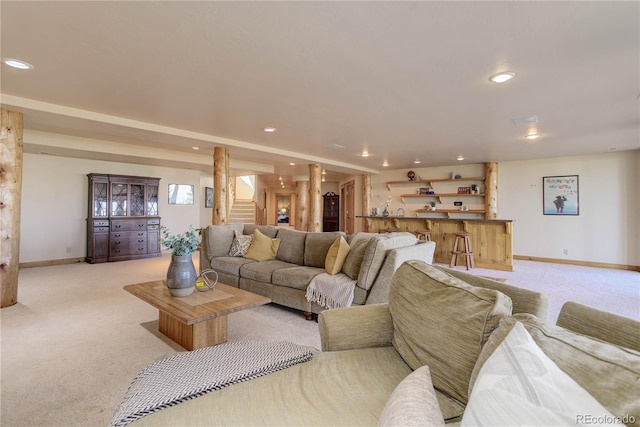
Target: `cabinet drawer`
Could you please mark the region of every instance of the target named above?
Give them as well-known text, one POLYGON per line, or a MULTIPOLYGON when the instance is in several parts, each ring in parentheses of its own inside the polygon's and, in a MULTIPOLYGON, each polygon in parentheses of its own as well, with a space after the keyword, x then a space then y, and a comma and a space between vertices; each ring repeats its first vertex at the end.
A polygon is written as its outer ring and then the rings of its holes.
POLYGON ((146 230, 147 225, 145 220, 112 220, 111 225, 112 231, 129 231, 142 230, 146 230))
POLYGON ((94 233, 104 233, 109 232, 109 227, 94 227, 94 233))
POLYGON ((160 226, 158 225, 149 225, 148 228, 148 230, 159 230, 160 226))
POLYGON ((109 225, 109 220, 94 220, 93 222, 93 226, 96 227, 108 227, 109 225))
POLYGON ((149 219, 148 222, 149 225, 159 225, 160 223, 160 219, 149 219))

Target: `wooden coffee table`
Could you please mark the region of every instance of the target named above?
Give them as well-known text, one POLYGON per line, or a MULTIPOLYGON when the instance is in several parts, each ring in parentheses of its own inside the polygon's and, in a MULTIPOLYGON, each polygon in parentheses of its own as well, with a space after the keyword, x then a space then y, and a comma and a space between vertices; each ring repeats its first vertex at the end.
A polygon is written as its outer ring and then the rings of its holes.
POLYGON ((270 299, 238 288, 218 283, 214 289, 203 292, 196 290, 192 295, 185 297, 175 297, 171 296, 164 280, 160 280, 123 286, 125 290, 146 302, 159 309, 159 331, 173 340, 188 350, 219 344, 227 341, 227 314, 269 303, 270 299))

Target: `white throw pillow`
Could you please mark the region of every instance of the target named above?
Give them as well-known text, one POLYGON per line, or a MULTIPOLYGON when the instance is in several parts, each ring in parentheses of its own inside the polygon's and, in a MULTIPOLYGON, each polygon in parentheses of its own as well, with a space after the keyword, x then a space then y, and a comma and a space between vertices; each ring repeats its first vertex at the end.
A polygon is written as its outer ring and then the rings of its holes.
POLYGON ((619 419, 613 415, 584 389, 558 367, 538 346, 522 324, 518 322, 482 367, 470 395, 460 427, 481 425, 504 426, 528 425, 535 426, 571 426, 592 424, 605 425, 621 425, 619 419))
POLYGON ((424 365, 411 373, 396 387, 385 406, 378 422, 378 427, 440 426, 444 426, 444 421, 432 383, 428 365, 424 365))

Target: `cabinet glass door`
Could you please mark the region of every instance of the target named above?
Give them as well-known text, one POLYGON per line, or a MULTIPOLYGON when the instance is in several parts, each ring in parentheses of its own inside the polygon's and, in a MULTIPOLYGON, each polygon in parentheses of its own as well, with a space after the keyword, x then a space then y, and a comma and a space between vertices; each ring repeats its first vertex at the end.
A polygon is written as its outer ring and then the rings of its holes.
POLYGON ((95 182, 93 189, 93 217, 108 217, 108 184, 105 182, 95 182))
POLYGON ((144 216, 145 200, 145 186, 142 184, 131 184, 130 188, 131 192, 130 197, 131 209, 130 216, 144 216))
POLYGON ((126 184, 112 183, 111 190, 111 216, 127 216, 128 192, 128 185, 126 184))
POLYGON ((158 185, 147 185, 147 216, 158 216, 158 185))

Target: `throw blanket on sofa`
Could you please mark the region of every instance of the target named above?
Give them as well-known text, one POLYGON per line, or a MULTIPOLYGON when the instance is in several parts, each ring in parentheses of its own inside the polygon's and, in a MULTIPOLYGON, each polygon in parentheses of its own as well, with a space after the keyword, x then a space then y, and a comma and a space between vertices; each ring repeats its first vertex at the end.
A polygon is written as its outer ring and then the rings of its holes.
POLYGON ((144 416, 229 385, 265 375, 311 359, 313 354, 310 348, 287 342, 265 342, 242 341, 213 346, 179 354, 152 364, 146 368, 134 379, 112 419, 111 426, 124 426, 144 416))
POLYGON ((344 274, 331 275, 327 273, 321 273, 312 279, 307 289, 306 296, 307 301, 316 303, 321 306, 329 309, 343 307, 350 307, 354 298, 354 290, 357 281, 344 274))

